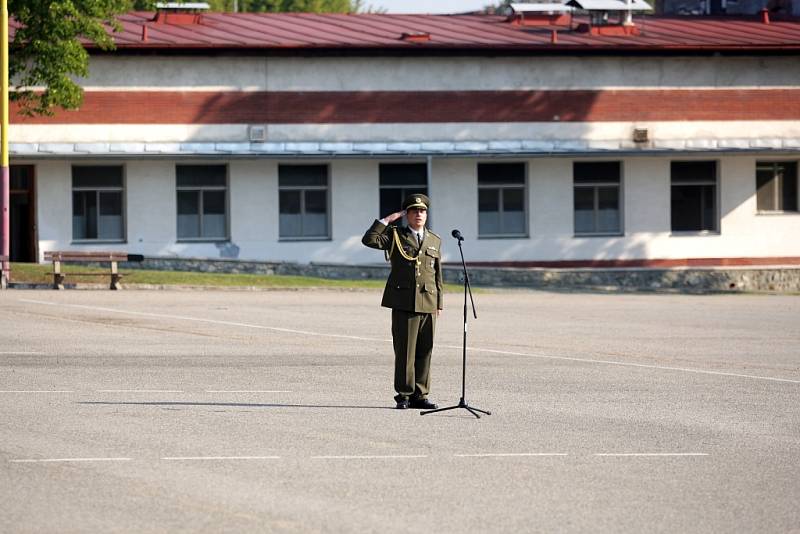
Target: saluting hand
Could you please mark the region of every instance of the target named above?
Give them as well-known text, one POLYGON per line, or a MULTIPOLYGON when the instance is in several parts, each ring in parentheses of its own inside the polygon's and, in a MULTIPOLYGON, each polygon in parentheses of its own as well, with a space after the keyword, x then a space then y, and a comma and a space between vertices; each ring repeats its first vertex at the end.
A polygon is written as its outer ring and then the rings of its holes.
POLYGON ((405 210, 403 210, 391 214, 385 217, 384 219, 389 223, 391 223, 401 218, 406 214, 405 210))

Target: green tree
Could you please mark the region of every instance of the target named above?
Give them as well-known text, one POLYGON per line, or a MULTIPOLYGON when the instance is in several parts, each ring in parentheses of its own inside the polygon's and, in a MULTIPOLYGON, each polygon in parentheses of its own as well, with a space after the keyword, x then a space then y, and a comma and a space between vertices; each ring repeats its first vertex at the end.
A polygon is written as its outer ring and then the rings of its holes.
POLYGON ((9 71, 13 83, 17 89, 11 93, 10 98, 20 103, 22 111, 28 114, 51 114, 54 106, 75 110, 82 102, 83 92, 71 77, 88 75, 88 54, 78 37, 84 38, 103 49, 113 49, 113 42, 106 29, 116 27, 114 16, 130 8, 130 0, 8 0, 9 14, 22 26, 17 28, 13 41, 10 46, 9 71))

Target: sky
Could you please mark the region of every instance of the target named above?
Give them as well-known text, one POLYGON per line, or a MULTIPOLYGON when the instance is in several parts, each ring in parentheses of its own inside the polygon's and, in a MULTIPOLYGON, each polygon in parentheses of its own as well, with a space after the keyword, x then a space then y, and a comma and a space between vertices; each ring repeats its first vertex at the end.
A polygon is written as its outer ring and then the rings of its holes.
POLYGON ((365 0, 364 4, 372 7, 385 9, 387 13, 427 13, 431 14, 444 13, 460 13, 480 9, 489 4, 498 3, 492 0, 365 0))

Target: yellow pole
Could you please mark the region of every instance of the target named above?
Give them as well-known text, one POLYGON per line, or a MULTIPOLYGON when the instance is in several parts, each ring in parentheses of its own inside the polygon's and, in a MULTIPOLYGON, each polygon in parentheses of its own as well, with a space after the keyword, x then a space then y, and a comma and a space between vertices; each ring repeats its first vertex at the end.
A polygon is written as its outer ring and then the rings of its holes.
MULTIPOLYGON (((0 68, 1 72, 0 77, 1 90, 0 101, 1 110, 0 125, 0 155, 2 170, 0 181, 0 239, 2 245, 0 252, 0 256, 9 257, 10 253, 10 188, 8 144, 9 108, 9 94, 9 17, 7 0, 0 0, 2 4, 2 13, 0 17, 0 68)), ((0 285, 5 288, 10 276, 10 266, 8 261, 3 261, 0 276, 0 285)))

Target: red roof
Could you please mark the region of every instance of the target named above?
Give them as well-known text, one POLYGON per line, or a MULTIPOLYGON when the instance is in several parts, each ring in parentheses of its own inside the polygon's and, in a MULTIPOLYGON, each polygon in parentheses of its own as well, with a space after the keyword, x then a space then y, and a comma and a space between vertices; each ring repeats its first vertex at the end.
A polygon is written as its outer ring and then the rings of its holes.
POLYGON ((767 24, 756 18, 666 17, 639 16, 634 19, 640 34, 615 36, 580 33, 563 26, 523 27, 510 24, 505 17, 482 15, 309 14, 206 13, 200 17, 200 23, 188 24, 158 23, 151 12, 132 12, 119 17, 123 31, 113 35, 119 49, 301 49, 414 50, 480 50, 493 49, 533 51, 590 49, 611 50, 759 50, 800 49, 800 20, 774 21, 767 24), (557 31, 557 41, 553 42, 552 31, 557 31), (411 38, 403 39, 402 34, 410 34, 411 38))

